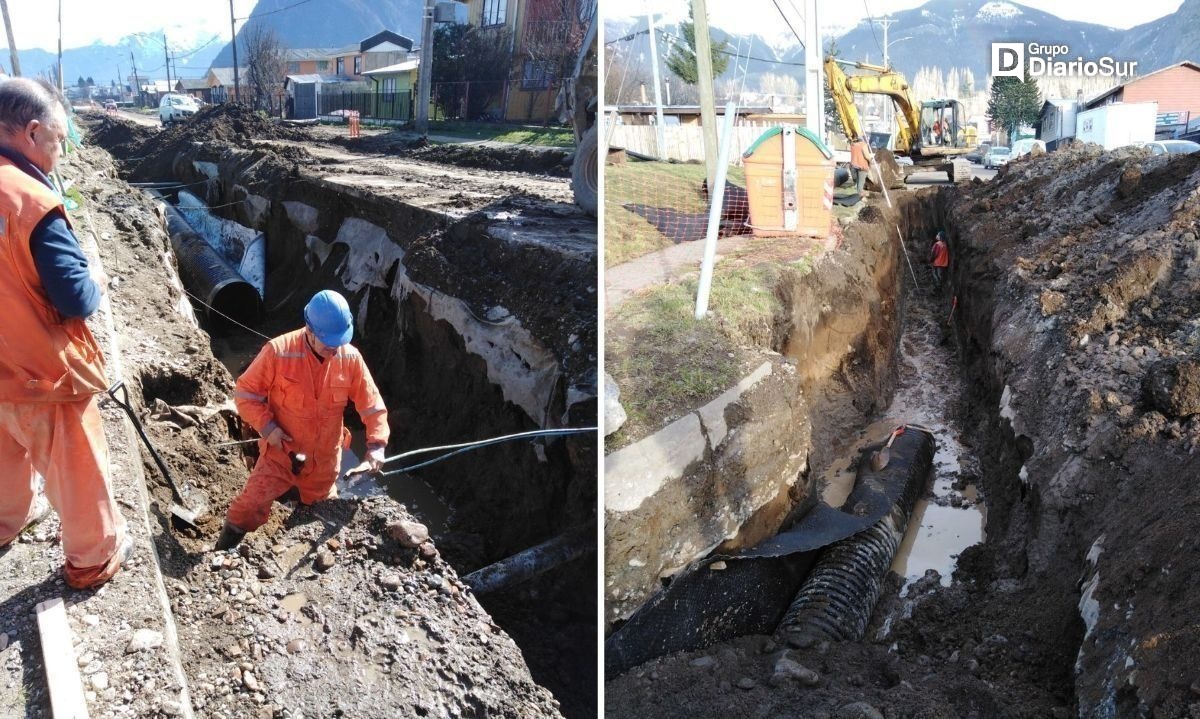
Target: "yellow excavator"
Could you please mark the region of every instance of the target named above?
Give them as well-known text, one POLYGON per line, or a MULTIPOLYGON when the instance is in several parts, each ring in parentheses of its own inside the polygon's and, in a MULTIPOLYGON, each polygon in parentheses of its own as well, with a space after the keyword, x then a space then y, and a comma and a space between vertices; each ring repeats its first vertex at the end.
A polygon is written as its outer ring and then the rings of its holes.
POLYGON ((944 171, 952 182, 970 178, 970 165, 964 157, 976 143, 976 128, 965 125, 965 115, 961 103, 952 99, 918 101, 904 76, 889 67, 857 62, 847 62, 827 55, 824 61, 824 68, 831 93, 847 137, 852 142, 861 139, 871 145, 882 171, 884 184, 891 187, 912 172, 944 171), (912 165, 898 165, 888 147, 890 137, 889 133, 865 133, 854 100, 855 93, 887 95, 897 108, 897 130, 894 145, 895 154, 912 159, 912 165), (867 74, 846 75, 841 65, 867 71, 867 74))

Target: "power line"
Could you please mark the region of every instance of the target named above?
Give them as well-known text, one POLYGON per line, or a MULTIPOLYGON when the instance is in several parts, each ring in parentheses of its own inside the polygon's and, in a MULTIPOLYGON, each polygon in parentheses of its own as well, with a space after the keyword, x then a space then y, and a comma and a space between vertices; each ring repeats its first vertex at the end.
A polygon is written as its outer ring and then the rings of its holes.
POLYGON ((875 22, 867 4, 867 0, 863 0, 864 7, 875 43, 882 57, 885 53, 879 42, 878 37, 875 31, 875 22))
MULTIPOLYGON (((744 57, 749 60, 771 64, 780 65, 802 67, 806 64, 802 62, 791 62, 779 60, 756 57, 748 55, 742 56, 725 50, 713 48, 713 52, 722 54, 738 58, 744 57)), ((663 31, 660 35, 674 42, 684 42, 683 38, 663 31)))
MULTIPOLYGON (((786 24, 796 38, 802 49, 804 48, 804 43, 802 38, 796 31, 779 5, 778 0, 772 0, 772 1, 786 24)), ((810 20, 807 17, 806 22, 810 20)))
POLYGON ((260 15, 253 15, 253 13, 249 16, 235 19, 239 20, 247 20, 253 18, 258 18, 267 16, 288 10, 312 1, 313 0, 300 0, 300 2, 271 11, 258 14, 260 15))

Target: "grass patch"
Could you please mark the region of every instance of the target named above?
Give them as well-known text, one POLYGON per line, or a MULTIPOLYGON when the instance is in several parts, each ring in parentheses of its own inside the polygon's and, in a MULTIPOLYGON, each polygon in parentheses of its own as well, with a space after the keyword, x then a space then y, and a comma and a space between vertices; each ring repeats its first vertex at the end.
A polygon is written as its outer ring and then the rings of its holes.
POLYGON ((765 263, 715 273, 709 305, 711 317, 698 321, 693 317, 697 278, 691 277, 677 284, 660 286, 625 302, 606 324, 606 368, 621 389, 621 402, 629 418, 620 430, 605 440, 609 451, 632 443, 691 410, 696 409, 731 387, 743 376, 759 350, 771 347, 774 318, 781 305, 775 289, 783 272, 807 273, 810 267, 765 263))
POLYGON ((574 148, 574 135, 571 128, 515 125, 488 123, 476 123, 443 121, 430 123, 430 133, 474 140, 486 140, 521 145, 530 145, 569 148, 574 148))
MULTIPOLYGON (((688 213, 706 213, 708 207, 702 192, 702 184, 706 176, 705 166, 701 164, 689 164, 630 160, 605 167, 605 266, 611 267, 670 246, 674 243, 642 217, 625 208, 625 204, 638 204, 663 208, 669 208, 688 213)), ((744 173, 741 167, 730 167, 728 181, 744 187, 744 173)))

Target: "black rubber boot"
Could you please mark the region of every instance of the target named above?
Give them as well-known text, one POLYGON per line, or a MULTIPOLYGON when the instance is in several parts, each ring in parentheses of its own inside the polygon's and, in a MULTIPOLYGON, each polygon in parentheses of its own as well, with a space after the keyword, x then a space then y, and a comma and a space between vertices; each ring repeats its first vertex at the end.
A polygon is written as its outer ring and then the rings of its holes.
POLYGON ((222 531, 215 546, 215 551, 223 551, 237 546, 245 536, 246 532, 238 529, 227 522, 223 525, 222 531))

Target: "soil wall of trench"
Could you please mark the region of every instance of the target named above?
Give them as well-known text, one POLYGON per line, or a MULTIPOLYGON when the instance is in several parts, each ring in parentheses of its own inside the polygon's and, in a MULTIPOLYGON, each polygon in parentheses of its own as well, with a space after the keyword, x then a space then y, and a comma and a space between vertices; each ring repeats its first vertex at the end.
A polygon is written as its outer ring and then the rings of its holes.
POLYGON ((1195 478, 1200 465, 1200 374, 1200 299, 1200 157, 1156 157, 1134 148, 1105 153, 1091 145, 1012 164, 991 183, 947 189, 928 199, 926 217, 944 224, 951 236, 954 285, 959 288, 958 333, 968 375, 976 378, 974 404, 980 408, 977 434, 990 466, 983 479, 988 502, 988 543, 965 555, 971 565, 988 567, 983 576, 1006 584, 1018 603, 1040 607, 1060 628, 1040 639, 1075 662, 1045 672, 1061 679, 1057 692, 1073 694, 1079 717, 1200 717, 1200 685, 1194 668, 1200 644, 1194 583, 1198 565, 1194 520, 1200 500, 1195 478))
POLYGON ((858 426, 887 404, 894 388, 903 260, 894 229, 895 212, 881 203, 865 207, 858 220, 847 226, 841 247, 822 258, 810 274, 784 273, 774 290, 782 308, 775 318, 771 347, 763 354, 763 364, 727 399, 720 399, 659 431, 660 443, 680 447, 691 422, 696 425, 697 458, 680 473, 651 483, 619 469, 618 473, 638 478, 614 489, 614 455, 618 465, 640 463, 637 444, 606 457, 605 557, 606 629, 629 617, 677 573, 714 550, 735 551, 774 535, 791 516, 797 515, 819 500, 818 476, 809 468, 825 466, 836 455, 846 427, 858 426))

